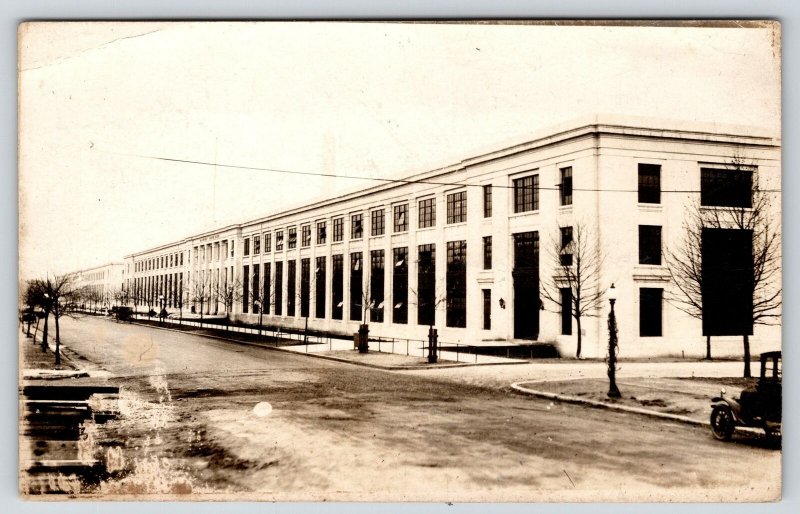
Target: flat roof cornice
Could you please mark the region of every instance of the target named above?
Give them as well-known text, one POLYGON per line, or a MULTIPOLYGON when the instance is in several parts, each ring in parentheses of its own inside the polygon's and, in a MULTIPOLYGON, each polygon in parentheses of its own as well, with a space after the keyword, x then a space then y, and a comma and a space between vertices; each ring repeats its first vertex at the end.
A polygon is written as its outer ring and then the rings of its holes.
POLYGON ((518 154, 592 136, 611 136, 669 140, 703 143, 780 148, 780 136, 766 127, 749 126, 607 114, 594 114, 536 131, 522 142, 517 141, 493 145, 500 150, 490 150, 462 160, 456 163, 417 173, 398 177, 387 177, 385 183, 366 188, 362 188, 328 199, 288 209, 244 222, 190 236, 174 242, 124 256, 128 258, 160 251, 194 240, 230 230, 242 229, 271 222, 307 211, 325 208, 360 197, 379 193, 396 187, 400 184, 429 183, 435 186, 435 181, 446 177, 455 184, 464 180, 456 177, 471 167, 518 154))

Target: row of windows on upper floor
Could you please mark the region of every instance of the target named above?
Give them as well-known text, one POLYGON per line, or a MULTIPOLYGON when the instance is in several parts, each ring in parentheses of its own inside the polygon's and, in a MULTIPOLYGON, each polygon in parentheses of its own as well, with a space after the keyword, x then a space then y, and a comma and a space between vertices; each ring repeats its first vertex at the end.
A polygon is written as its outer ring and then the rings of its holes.
POLYGON ((82 274, 82 280, 86 281, 97 280, 101 280, 105 279, 106 271, 101 271, 103 272, 98 272, 87 274, 82 274))
POLYGON ((177 252, 135 262, 134 261, 135 271, 138 272, 169 268, 184 265, 184 252, 177 252))
MULTIPOLYGON (((701 206, 712 206, 750 207, 752 200, 752 187, 753 171, 749 169, 733 169, 701 168, 701 206)), ((638 203, 661 204, 661 164, 638 163, 638 203)), ((513 200, 515 213, 539 210, 539 174, 532 174, 513 180, 513 200)), ((467 203, 466 190, 446 195, 447 224, 467 222, 467 203)), ((137 272, 183 265, 183 252, 143 260, 136 264, 137 272)), ((430 228, 436 226, 436 209, 435 198, 426 198, 418 201, 418 229, 430 228)), ((560 168, 559 202, 561 206, 573 205, 573 169, 569 166, 560 168)), ((409 203, 393 205, 393 233, 402 233, 409 230, 409 203)), ((383 236, 386 230, 385 210, 381 208, 370 211, 370 236, 383 236)), ((362 239, 364 234, 363 213, 350 214, 350 235, 352 240, 362 239)), ((251 239, 253 256, 261 253, 261 234, 243 239, 243 255, 251 255, 251 239)), ((483 217, 492 217, 492 185, 486 185, 482 187, 483 217)), ((333 242, 344 241, 344 215, 333 219, 333 242)), ((317 221, 316 226, 316 245, 327 244, 327 221, 317 221)), ((301 225, 301 247, 311 247, 312 234, 311 224, 301 225)), ((288 249, 297 248, 297 227, 288 227, 286 231, 288 249)), ((275 230, 275 251, 284 250, 284 230, 275 230)), ((263 253, 272 252, 272 233, 263 233, 263 253)), ((195 257, 197 261, 198 248, 202 249, 205 259, 205 246, 195 247, 195 257)), ((215 260, 220 258, 220 249, 215 246, 215 260)), ((234 256, 234 244, 230 241, 230 254, 234 256)))

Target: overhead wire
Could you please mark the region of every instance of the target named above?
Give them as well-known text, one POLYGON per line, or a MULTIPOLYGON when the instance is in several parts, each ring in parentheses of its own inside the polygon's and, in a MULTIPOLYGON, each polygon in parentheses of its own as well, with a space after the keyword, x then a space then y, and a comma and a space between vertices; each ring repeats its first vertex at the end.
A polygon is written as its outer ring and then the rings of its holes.
MULTIPOLYGON (((371 181, 386 183, 409 184, 421 184, 454 187, 479 187, 490 186, 494 188, 514 189, 514 186, 506 185, 476 183, 435 181, 427 179, 406 179, 375 177, 307 171, 251 166, 216 163, 195 160, 146 155, 138 155, 134 154, 131 156, 168 162, 220 167, 253 171, 262 171, 287 174, 371 181)), ((587 188, 573 187, 571 191, 592 192, 638 193, 638 189, 594 188, 587 188)), ((674 193, 685 194, 702 193, 696 189, 686 189, 666 190, 662 189, 660 193, 674 193)), ((550 187, 546 186, 537 186, 538 190, 546 190, 561 191, 561 184, 550 187)), ((782 189, 758 189, 762 192, 779 193, 782 189)))

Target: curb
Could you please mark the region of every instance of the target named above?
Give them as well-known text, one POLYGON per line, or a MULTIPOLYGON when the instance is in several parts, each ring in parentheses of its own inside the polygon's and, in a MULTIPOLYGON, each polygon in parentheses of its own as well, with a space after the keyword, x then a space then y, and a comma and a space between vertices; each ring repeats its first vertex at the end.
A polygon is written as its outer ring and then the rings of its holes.
MULTIPOLYGON (((656 418, 698 426, 710 427, 710 422, 699 420, 685 416, 659 412, 651 410, 620 405, 615 405, 588 399, 553 393, 544 392, 526 388, 521 385, 529 382, 519 382, 517 383, 512 383, 510 387, 517 392, 548 399, 569 403, 580 404, 622 412, 643 415, 656 418)), ((752 434, 761 434, 761 430, 752 427, 742 426, 736 426, 736 430, 752 434)))
MULTIPOLYGON (((272 346, 261 343, 238 340, 230 338, 208 334, 199 335, 193 334, 202 337, 206 337, 242 345, 251 346, 284 353, 350 364, 359 366, 392 371, 415 370, 432 370, 450 368, 496 365, 506 365, 527 364, 527 361, 500 362, 498 363, 465 363, 443 364, 432 367, 422 365, 400 366, 386 366, 355 361, 343 358, 326 355, 288 350, 280 347, 272 346)), ((192 332, 172 328, 134 322, 129 323, 135 325, 188 334, 192 332)))
POLYGON ((521 385, 528 382, 512 383, 511 388, 518 392, 547 399, 555 400, 570 403, 589 405, 595 407, 648 416, 698 426, 710 426, 709 422, 702 421, 684 416, 659 412, 651 410, 619 405, 614 405, 603 402, 553 393, 544 392, 526 388, 521 385))

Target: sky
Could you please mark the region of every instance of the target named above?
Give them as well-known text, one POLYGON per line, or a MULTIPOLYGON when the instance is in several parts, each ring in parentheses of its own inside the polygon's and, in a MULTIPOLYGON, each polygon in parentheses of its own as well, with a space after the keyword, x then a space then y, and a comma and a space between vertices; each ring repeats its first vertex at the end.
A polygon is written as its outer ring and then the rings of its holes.
POLYGON ((370 177, 400 177, 446 165, 523 140, 546 127, 597 113, 762 126, 780 133, 780 35, 778 25, 725 28, 657 26, 579 26, 480 24, 283 22, 195 23, 43 23, 22 25, 19 36, 19 235, 20 277, 27 278, 78 270, 120 260, 127 254, 372 184, 368 181, 227 168, 227 165, 370 177), (206 162, 210 165, 171 162, 162 158, 206 162))

